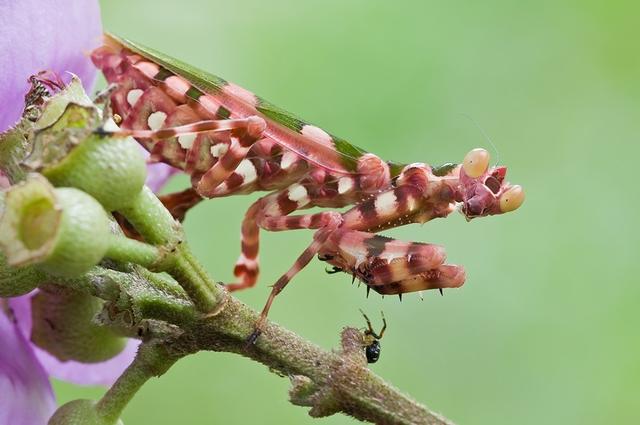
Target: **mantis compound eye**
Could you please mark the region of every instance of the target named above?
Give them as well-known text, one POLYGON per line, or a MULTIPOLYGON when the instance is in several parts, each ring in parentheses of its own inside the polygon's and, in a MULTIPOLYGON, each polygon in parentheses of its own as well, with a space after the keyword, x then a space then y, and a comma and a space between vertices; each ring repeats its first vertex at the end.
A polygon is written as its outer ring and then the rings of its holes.
POLYGON ((487 171, 489 164, 490 156, 487 150, 481 148, 477 148, 470 151, 464 158, 462 166, 465 174, 471 178, 478 178, 487 171))
POLYGON ((500 211, 503 213, 510 212, 515 210, 521 206, 523 202, 525 197, 523 188, 519 185, 515 185, 500 195, 499 201, 500 211))

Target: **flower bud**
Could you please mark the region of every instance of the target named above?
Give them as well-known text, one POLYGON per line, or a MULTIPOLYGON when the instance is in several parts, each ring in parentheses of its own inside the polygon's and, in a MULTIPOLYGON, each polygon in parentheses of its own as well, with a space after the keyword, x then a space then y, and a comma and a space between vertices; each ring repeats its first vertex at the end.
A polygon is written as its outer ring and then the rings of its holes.
POLYGON ((111 239, 109 220, 103 208, 94 198, 79 190, 71 188, 54 189, 42 176, 32 175, 24 182, 14 186, 7 191, 5 197, 5 207, 0 220, 0 244, 9 265, 14 267, 35 264, 42 270, 55 275, 66 276, 75 276, 83 273, 101 261, 109 246, 111 239))
MULTIPOLYGON (((23 295, 31 291, 40 283, 44 280, 44 274, 32 266, 20 268, 16 268, 9 265, 4 254, 0 250, 0 297, 13 297, 23 295)), ((0 192, 0 211, 4 211, 4 192, 0 192)))
POLYGON ((98 136, 92 132, 95 127, 94 120, 90 115, 98 113, 93 109, 71 103, 65 112, 54 125, 37 134, 35 142, 44 153, 54 151, 52 144, 57 144, 59 149, 64 145, 65 156, 59 159, 48 155, 43 157, 39 171, 44 175, 56 186, 73 187, 81 189, 94 197, 109 211, 117 210, 129 205, 142 188, 146 178, 146 163, 136 142, 130 138, 123 139, 98 136), (82 134, 82 139, 75 145, 69 145, 68 140, 73 138, 74 126, 88 126, 91 132, 82 134))
POLYGON ((94 322, 94 318, 102 309, 103 302, 99 299, 87 294, 56 286, 46 286, 37 293, 32 299, 32 313, 33 325, 31 339, 38 346, 62 361, 73 360, 85 363, 93 363, 105 361, 113 357, 122 351, 126 344, 126 338, 115 335, 111 330, 94 322))
POLYGON ((78 399, 67 403, 60 407, 49 420, 48 425, 124 425, 120 419, 115 423, 106 420, 98 415, 94 401, 85 399, 78 399))
POLYGON ((89 101, 78 79, 74 79, 64 91, 52 97, 43 108, 42 114, 36 125, 37 130, 33 139, 33 151, 24 162, 25 167, 45 175, 56 187, 73 187, 83 190, 95 198, 109 211, 117 210, 129 205, 142 188, 146 178, 146 164, 138 144, 131 138, 118 138, 104 137, 95 133, 104 125, 101 112, 89 101))

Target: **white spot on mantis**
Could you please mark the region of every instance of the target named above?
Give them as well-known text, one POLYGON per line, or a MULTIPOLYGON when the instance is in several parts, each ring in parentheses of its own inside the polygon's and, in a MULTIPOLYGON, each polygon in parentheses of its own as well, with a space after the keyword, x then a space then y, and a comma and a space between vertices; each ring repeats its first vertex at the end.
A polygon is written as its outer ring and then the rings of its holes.
POLYGON ((231 137, 231 142, 229 148, 229 149, 235 151, 233 152, 238 152, 239 149, 241 149, 240 143, 236 137, 231 137))
POLYGON ((246 257, 244 253, 241 253, 236 263, 237 264, 241 264, 252 270, 257 270, 258 268, 258 259, 250 259, 246 257))
POLYGON ((338 182, 338 192, 339 194, 343 194, 349 191, 353 188, 354 184, 353 179, 349 177, 341 177, 338 182))
POLYGON ((301 227, 308 228, 310 225, 312 220, 312 216, 310 215, 306 215, 304 216, 303 216, 300 222, 301 227))
POLYGON ((281 168, 286 170, 287 169, 291 167, 298 159, 298 157, 294 152, 290 151, 286 151, 283 155, 281 161, 281 165, 280 163, 281 168))
POLYGON ((354 257, 354 268, 357 269, 361 266, 361 264, 365 263, 367 259, 365 255, 360 254, 356 254, 354 257))
POLYGON ((206 95, 204 95, 199 97, 198 101, 207 111, 213 115, 215 115, 219 109, 220 105, 212 96, 206 95))
POLYGON ((301 129, 301 134, 313 140, 326 146, 333 147, 333 140, 330 135, 320 128, 312 125, 306 125, 301 129))
POLYGON ((178 137, 178 142, 183 149, 187 150, 191 149, 195 140, 197 136, 197 134, 184 134, 179 136, 178 137))
POLYGON ((247 184, 252 182, 257 179, 257 172, 253 164, 250 160, 246 159, 241 161, 235 172, 243 177, 243 184, 247 184))
POLYGON ((249 103, 250 105, 255 106, 257 102, 256 97, 253 93, 233 83, 229 83, 222 88, 224 92, 230 95, 238 98, 245 102, 249 103))
POLYGON ((392 191, 388 191, 378 196, 375 200, 375 207, 376 211, 379 216, 387 216, 391 215, 396 211, 397 207, 397 199, 395 193, 392 191))
POLYGON ((177 76, 169 76, 165 81, 165 83, 168 87, 181 95, 183 95, 187 92, 190 87, 190 84, 182 78, 177 76))
POLYGON ((279 205, 277 202, 270 202, 266 205, 265 210, 265 215, 268 216, 275 216, 282 215, 279 205))
POLYGON ((218 158, 224 155, 228 150, 228 145, 224 143, 218 143, 210 147, 210 150, 211 154, 214 158, 218 158))
POLYGON ((137 63, 134 66, 147 76, 149 78, 153 79, 157 74, 159 70, 159 66, 151 62, 146 61, 142 61, 137 63))
POLYGON ((227 193, 228 189, 228 186, 226 181, 224 181, 218 185, 215 189, 215 193, 218 194, 220 194, 227 193))
POLYGON ((297 183, 292 185, 288 189, 288 197, 292 202, 296 202, 299 208, 308 204, 310 200, 309 201, 308 193, 305 187, 297 183))
POLYGON ((128 102, 130 106, 134 106, 135 104, 142 95, 143 94, 143 90, 139 89, 131 89, 127 94, 127 102, 128 102))
POLYGON ((167 115, 167 114, 161 111, 157 111, 149 115, 148 120, 147 118, 147 123, 150 129, 154 131, 159 130, 164 125, 167 115))

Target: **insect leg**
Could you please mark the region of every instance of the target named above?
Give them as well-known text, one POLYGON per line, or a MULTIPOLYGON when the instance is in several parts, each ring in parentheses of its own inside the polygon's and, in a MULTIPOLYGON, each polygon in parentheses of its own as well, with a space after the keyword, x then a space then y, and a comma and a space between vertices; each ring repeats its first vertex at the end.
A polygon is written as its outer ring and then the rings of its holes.
POLYGON ((366 315, 362 309, 360 309, 361 314, 362 314, 366 321, 368 327, 368 331, 365 332, 371 335, 375 335, 371 322, 367 315, 366 315))
POLYGON ((257 215, 260 211, 262 206, 261 199, 250 206, 246 214, 242 223, 241 232, 241 253, 234 268, 234 274, 238 280, 236 283, 229 284, 226 286, 229 291, 234 291, 252 287, 256 284, 259 272, 259 262, 258 258, 259 246, 259 228, 256 221, 257 215))
POLYGON ((252 125, 258 127, 265 121, 258 117, 251 117, 244 119, 205 120, 179 126, 155 129, 131 129, 123 128, 113 131, 109 131, 102 129, 97 131, 97 133, 107 135, 113 137, 124 137, 131 136, 135 138, 158 140, 168 139, 186 134, 192 134, 206 132, 218 132, 223 131, 246 130, 252 125))
MULTIPOLYGON (((113 131, 101 130, 97 133, 118 137, 130 136, 141 139, 151 140, 153 142, 144 144, 153 151, 156 144, 160 146, 167 145, 161 141, 177 137, 209 132, 229 132, 230 143, 228 151, 222 155, 218 161, 202 175, 195 184, 196 191, 203 197, 212 197, 216 188, 233 173, 243 160, 254 143, 259 140, 266 127, 266 123, 261 117, 253 116, 247 118, 218 120, 207 120, 171 127, 151 129, 120 129, 113 131)), ((161 159, 169 155, 163 154, 157 155, 161 159)))
POLYGON ((381 311, 381 314, 383 322, 383 326, 379 334, 379 335, 375 336, 379 339, 382 339, 383 336, 387 327, 387 323, 383 311, 381 311))
MULTIPOLYGON (((294 220, 307 222, 309 219, 303 217, 311 217, 312 223, 317 219, 319 229, 314 235, 313 241, 303 252, 297 259, 293 266, 284 274, 278 280, 274 285, 267 301, 256 324, 254 331, 248 340, 249 344, 254 343, 264 328, 269 310, 276 296, 282 291, 295 275, 305 267, 314 257, 320 250, 330 236, 340 225, 342 221, 341 215, 336 212, 324 212, 320 213, 297 217, 285 217, 294 220)), ((308 227, 298 227, 301 228, 310 228, 308 227)))
POLYGON ((196 190, 191 187, 180 192, 175 192, 170 194, 159 196, 160 200, 164 205, 178 221, 183 221, 187 211, 204 199, 198 194, 196 190))
MULTIPOLYGON (((227 285, 229 291, 241 290, 254 286, 257 280, 259 269, 258 257, 259 233, 260 228, 269 231, 277 231, 303 229, 317 229, 327 227, 327 223, 342 221, 338 212, 325 212, 295 216, 260 217, 261 213, 255 203, 246 214, 242 227, 242 233, 241 254, 234 269, 234 275, 239 279, 238 283, 227 285)), ((311 256, 315 255, 316 250, 311 256)))
POLYGON ((238 282, 226 286, 231 291, 244 289, 254 286, 257 280, 259 268, 258 258, 259 238, 260 228, 270 231, 290 230, 297 229, 321 228, 324 224, 339 215, 338 213, 326 212, 300 216, 286 217, 297 209, 303 208, 314 200, 307 187, 300 184, 294 184, 285 189, 266 196, 258 200, 249 208, 242 223, 241 240, 241 254, 236 263, 233 274, 238 278, 238 282))
MULTIPOLYGON (((205 197, 209 197, 215 195, 215 190, 223 181, 229 177, 245 158, 251 147, 254 143, 260 139, 266 127, 265 121, 261 117, 254 116, 246 119, 246 126, 237 129, 231 132, 231 143, 228 150, 201 178, 195 187, 199 194, 205 197)), ((236 120, 226 120, 229 121, 238 121, 236 120)))

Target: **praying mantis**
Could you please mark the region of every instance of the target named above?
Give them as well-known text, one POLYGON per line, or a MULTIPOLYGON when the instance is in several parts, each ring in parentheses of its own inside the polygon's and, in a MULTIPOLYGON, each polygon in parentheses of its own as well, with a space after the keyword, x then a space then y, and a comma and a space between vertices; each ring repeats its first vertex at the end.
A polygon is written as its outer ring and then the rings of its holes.
POLYGON ((259 230, 274 231, 309 229, 314 231, 312 241, 274 285, 249 341, 254 343, 263 328, 272 303, 296 274, 316 256, 333 267, 332 272, 345 272, 366 284, 367 288, 384 295, 436 289, 460 287, 466 281, 463 266, 445 264, 445 248, 433 244, 395 240, 378 234, 384 230, 413 223, 422 223, 448 215, 457 209, 468 219, 506 213, 518 209, 524 200, 523 188, 505 181, 507 167, 491 166, 488 151, 477 148, 467 153, 461 163, 432 166, 425 163, 402 164, 385 160, 288 113, 241 87, 154 50, 107 33, 104 45, 91 52, 91 59, 114 87, 110 95, 111 106, 121 128, 112 134, 119 136, 133 136, 149 151, 151 160, 164 162, 190 175, 192 187, 182 192, 163 197, 163 201, 176 217, 182 218, 188 209, 203 199, 264 191, 268 193, 249 206, 241 226, 241 252, 234 269, 236 281, 226 286, 231 292, 255 286, 259 272, 259 230), (312 207, 325 208, 320 213, 293 214, 312 207), (341 213, 335 209, 350 207, 341 213))

